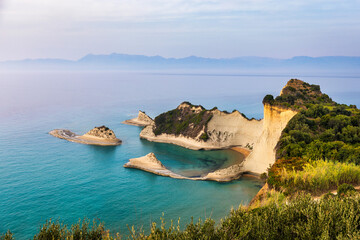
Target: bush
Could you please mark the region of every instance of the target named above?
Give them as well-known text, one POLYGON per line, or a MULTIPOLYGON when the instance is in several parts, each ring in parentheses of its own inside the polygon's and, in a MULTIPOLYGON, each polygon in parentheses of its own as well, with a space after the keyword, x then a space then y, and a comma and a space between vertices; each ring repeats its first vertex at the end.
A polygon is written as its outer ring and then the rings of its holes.
POLYGON ((13 235, 11 231, 9 229, 5 234, 1 235, 0 236, 0 240, 12 240, 13 239, 13 235))
POLYGON ((34 240, 44 240, 55 239, 60 240, 64 239, 83 240, 92 240, 103 239, 107 232, 106 232, 103 224, 98 222, 94 220, 92 225, 90 228, 90 222, 87 218, 77 223, 72 225, 69 230, 67 226, 63 224, 58 221, 53 222, 52 220, 46 221, 46 223, 40 227, 39 233, 34 236, 34 240))
POLYGON ((200 139, 206 142, 209 138, 208 134, 205 132, 200 136, 200 139))
MULTIPOLYGON (((343 183, 356 184, 360 184, 360 166, 356 166, 355 164, 351 164, 336 162, 321 160, 316 161, 312 161, 303 165, 302 168, 295 169, 287 166, 287 168, 283 167, 277 163, 270 169, 268 183, 278 189, 282 189, 289 193, 294 193, 297 191, 305 191, 311 193, 321 193, 336 188, 343 183)), ((285 161, 283 165, 291 165, 285 161)))
POLYGON ((266 172, 265 172, 261 174, 260 177, 261 180, 266 180, 268 177, 266 172))
POLYGON ((274 103, 274 99, 273 95, 266 95, 263 100, 263 104, 268 104, 272 105, 274 103))
POLYGON ((352 185, 345 183, 344 183, 340 185, 337 190, 337 194, 340 196, 343 196, 356 191, 354 187, 352 185))

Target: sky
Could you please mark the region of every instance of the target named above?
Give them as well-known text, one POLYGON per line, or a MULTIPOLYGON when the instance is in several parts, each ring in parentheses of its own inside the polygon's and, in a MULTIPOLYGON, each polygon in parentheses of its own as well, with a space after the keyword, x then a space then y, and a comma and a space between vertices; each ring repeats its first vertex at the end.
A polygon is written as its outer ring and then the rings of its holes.
POLYGON ((192 55, 216 58, 226 58, 242 56, 258 56, 280 58, 290 58, 294 56, 360 56, 360 0, 210 0, 41 0, 0 0, 0 61, 30 58, 60 58, 76 60, 89 53, 98 54, 123 53, 127 54, 158 55, 166 57, 184 57, 192 55))

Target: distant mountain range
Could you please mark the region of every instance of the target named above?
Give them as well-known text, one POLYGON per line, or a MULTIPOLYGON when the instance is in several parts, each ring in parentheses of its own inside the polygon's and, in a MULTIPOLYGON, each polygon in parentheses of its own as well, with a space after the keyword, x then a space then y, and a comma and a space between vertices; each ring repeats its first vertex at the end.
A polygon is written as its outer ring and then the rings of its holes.
POLYGON ((260 57, 213 58, 206 58, 194 56, 183 58, 166 58, 159 56, 151 56, 120 54, 115 53, 107 55, 99 55, 89 54, 80 59, 75 61, 60 59, 29 59, 14 61, 8 61, 0 62, 0 69, 3 70, 100 70, 135 70, 152 71, 175 70, 187 70, 191 71, 198 70, 208 70, 213 72, 218 71, 227 71, 243 73, 265 72, 274 73, 296 72, 307 73, 321 73, 360 74, 360 57, 333 56, 321 57, 315 57, 299 56, 288 59, 280 59, 260 57))

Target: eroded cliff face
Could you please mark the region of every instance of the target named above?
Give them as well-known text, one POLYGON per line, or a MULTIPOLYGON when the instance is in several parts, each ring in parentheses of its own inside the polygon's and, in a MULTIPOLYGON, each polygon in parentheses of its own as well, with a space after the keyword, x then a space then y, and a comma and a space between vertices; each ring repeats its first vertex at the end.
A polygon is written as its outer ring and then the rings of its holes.
POLYGON ((255 142, 252 153, 247 157, 244 166, 244 171, 248 171, 253 173, 260 174, 267 171, 267 168, 275 162, 276 158, 276 152, 275 148, 280 138, 282 132, 288 123, 298 112, 292 110, 267 104, 264 104, 264 116, 262 130, 261 134, 257 141, 255 142))
POLYGON ((262 131, 263 120, 256 120, 254 119, 250 120, 244 117, 240 112, 236 111, 230 114, 222 112, 218 110, 214 110, 212 119, 209 122, 207 126, 207 133, 209 137, 207 141, 210 145, 216 146, 220 148, 226 148, 232 146, 240 146, 245 148, 252 149, 256 141, 260 135, 262 131))
POLYGON ((184 131, 185 134, 170 134, 166 133, 156 134, 156 126, 152 125, 145 127, 140 134, 140 137, 150 141, 163 142, 175 144, 188 148, 197 150, 200 149, 217 149, 228 148, 234 146, 239 146, 245 148, 251 149, 258 138, 259 138, 262 131, 262 120, 249 120, 243 116, 240 112, 236 111, 229 113, 222 112, 216 109, 214 110, 208 110, 204 113, 205 109, 198 107, 190 106, 183 103, 177 109, 189 111, 193 114, 199 114, 203 112, 203 117, 205 120, 204 125, 198 124, 195 129, 194 123, 190 123, 184 131), (189 130, 193 134, 188 134, 189 130), (206 119, 210 119, 207 123, 206 119), (206 139, 202 138, 206 135, 206 139))

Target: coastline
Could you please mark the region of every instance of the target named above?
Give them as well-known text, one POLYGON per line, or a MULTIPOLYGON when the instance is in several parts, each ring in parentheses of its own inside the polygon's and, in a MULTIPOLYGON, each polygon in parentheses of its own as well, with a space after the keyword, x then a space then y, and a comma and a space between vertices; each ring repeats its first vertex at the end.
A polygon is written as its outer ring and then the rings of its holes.
MULTIPOLYGON (((129 162, 125 163, 124 166, 126 168, 132 168, 141 170, 165 177, 169 177, 177 179, 194 180, 225 182, 230 182, 238 179, 242 177, 244 173, 243 166, 246 156, 244 155, 244 151, 240 149, 235 150, 233 149, 229 149, 235 151, 244 156, 243 160, 235 163, 227 167, 218 169, 212 172, 208 173, 204 176, 198 177, 187 177, 173 172, 165 167, 160 161, 156 159, 155 155, 152 152, 147 155, 142 157, 129 159, 129 162)), ((248 151, 246 149, 243 150, 248 151)))

